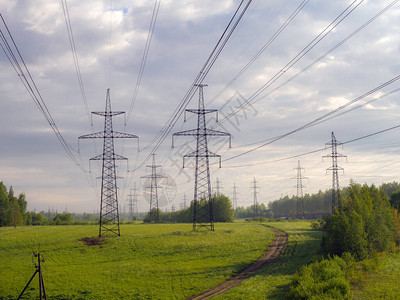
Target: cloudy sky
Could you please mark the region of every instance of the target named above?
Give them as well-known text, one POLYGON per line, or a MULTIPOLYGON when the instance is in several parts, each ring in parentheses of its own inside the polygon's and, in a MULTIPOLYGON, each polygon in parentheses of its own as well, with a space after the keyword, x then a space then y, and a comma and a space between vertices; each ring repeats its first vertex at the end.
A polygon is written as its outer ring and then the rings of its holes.
MULTIPOLYGON (((119 116, 113 119, 114 130, 139 135, 140 153, 136 140, 115 140, 116 153, 129 157, 129 173, 125 162, 118 164, 119 200, 124 205, 135 182, 139 189, 146 184, 142 177, 150 173, 145 160, 154 148, 149 144, 171 117, 205 63, 239 4, 239 0, 203 1, 161 1, 153 36, 136 98, 134 93, 155 5, 155 1, 131 1, 67 0, 68 8, 87 106, 80 89, 61 1, 38 0, 34 1, 0 0, 0 11, 55 122, 79 163, 75 165, 62 147, 54 133, 23 85, 4 52, 0 50, 0 180, 17 192, 26 194, 30 209, 82 212, 99 211, 101 165, 88 159, 101 153, 101 141, 78 140, 78 136, 102 130, 104 119, 93 115, 93 127, 88 112, 104 110, 107 88, 111 90, 112 110, 127 111, 126 118, 119 116)), ((397 90, 400 86, 400 79, 382 86, 400 74, 400 4, 395 1, 254 0, 249 6, 242 19, 205 79, 204 97, 208 108, 220 109, 220 124, 216 126, 212 119, 208 122, 213 128, 230 132, 233 138, 230 150, 226 139, 210 140, 210 150, 222 154, 222 168, 211 165, 211 181, 214 186, 218 177, 222 193, 231 196, 234 182, 238 192, 238 206, 252 205, 252 180, 257 180, 258 201, 266 204, 282 196, 296 194, 296 168, 300 159, 304 180, 304 194, 331 188, 333 174, 325 170, 332 165, 329 148, 318 152, 330 141, 332 131, 341 143, 399 125, 400 108, 397 90), (354 100, 354 102, 312 126, 290 133, 354 100), (260 147, 275 138, 289 133, 286 137, 260 147), (381 86, 377 90, 365 97, 357 98, 381 86), (238 113, 225 120, 233 110, 238 113), (236 109, 249 101, 243 109, 236 109), (315 151, 309 155, 294 156, 315 151)), ((340 146, 338 152, 348 157, 337 160, 345 172, 340 172, 340 186, 346 186, 351 179, 361 183, 376 183, 399 181, 399 146, 400 128, 340 146)), ((181 116, 156 152, 156 163, 162 166, 162 172, 170 178, 171 187, 160 205, 163 209, 180 208, 185 196, 189 200, 193 197, 194 171, 190 162, 182 169, 182 156, 195 148, 195 140, 189 137, 175 138, 175 148, 171 148, 171 133, 196 128, 196 119, 187 115, 187 123, 181 116)), ((146 199, 139 195, 140 211, 148 210, 146 199)), ((196 108, 198 99, 196 94, 186 108, 196 108)), ((5 25, 0 23, 2 32, 6 33, 5 25)))

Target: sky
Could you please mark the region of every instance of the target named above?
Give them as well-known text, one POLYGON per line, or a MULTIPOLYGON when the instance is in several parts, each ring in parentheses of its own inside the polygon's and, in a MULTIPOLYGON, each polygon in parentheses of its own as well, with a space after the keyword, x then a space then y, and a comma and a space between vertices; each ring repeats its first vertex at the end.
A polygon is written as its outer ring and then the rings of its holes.
MULTIPOLYGON (((340 187, 347 186, 350 181, 379 185, 385 182, 399 181, 400 128, 348 143, 355 139, 399 125, 400 106, 398 101, 400 80, 383 85, 400 75, 400 3, 389 1, 254 0, 251 4, 204 80, 204 97, 207 108, 218 109, 220 122, 216 123, 213 115, 207 116, 209 127, 232 134, 232 148, 228 144, 228 139, 214 138, 209 141, 209 150, 222 156, 222 167, 218 169, 218 159, 211 159, 211 183, 215 191, 217 179, 222 193, 232 198, 233 186, 237 187, 237 206, 250 206, 254 202, 252 183, 256 179, 258 203, 266 204, 281 197, 296 195, 297 166, 300 161, 304 193, 315 193, 332 187, 330 148, 331 134, 344 144, 336 150, 344 156, 338 158, 340 187), (328 26, 335 20, 347 15, 335 28, 328 26), (286 23, 300 5, 304 5, 290 22, 286 23), (321 122, 303 127, 322 117, 321 122), (237 113, 225 120, 233 110, 237 113), (373 90, 367 97, 359 97, 373 90)), ((170 118, 193 83, 238 6, 239 0, 201 1, 161 1, 142 78, 135 98, 134 93, 155 5, 155 1, 67 0, 70 20, 87 106, 80 89, 61 1, 38 0, 34 1, 0 0, 0 11, 55 123, 78 161, 78 167, 69 157, 20 80, 3 51, 0 51, 0 179, 7 187, 12 186, 16 193, 25 193, 30 211, 98 212, 100 204, 101 165, 88 159, 102 153, 102 141, 77 140, 79 136, 103 130, 104 118, 94 115, 90 118, 90 112, 104 111, 107 89, 110 89, 112 110, 127 112, 113 118, 114 130, 139 135, 139 144, 135 139, 115 140, 115 152, 129 158, 129 162, 118 162, 118 196, 122 211, 127 211, 127 201, 136 183, 140 212, 150 208, 144 192, 151 161, 145 161, 153 147, 150 143, 170 118)), ((169 179, 161 182, 160 208, 164 211, 181 208, 184 202, 193 199, 194 179, 193 161, 187 160, 182 170, 182 156, 194 150, 197 141, 190 137, 176 137, 172 148, 172 133, 197 128, 197 119, 188 113, 186 123, 182 114, 156 152, 156 164, 163 166, 157 170, 169 179)), ((197 93, 186 108, 197 108, 199 98, 197 93)), ((0 28, 5 33, 4 23, 0 28)))

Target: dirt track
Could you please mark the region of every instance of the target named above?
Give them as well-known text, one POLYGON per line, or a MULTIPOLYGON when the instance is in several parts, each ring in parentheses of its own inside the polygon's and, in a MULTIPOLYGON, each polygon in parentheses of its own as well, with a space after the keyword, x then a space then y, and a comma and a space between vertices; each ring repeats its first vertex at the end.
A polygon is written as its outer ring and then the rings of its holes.
POLYGON ((196 299, 208 299, 212 297, 222 293, 238 285, 244 280, 250 277, 260 270, 264 268, 268 265, 273 262, 279 257, 283 250, 286 244, 288 239, 288 234, 278 229, 263 225, 271 229, 275 234, 275 240, 271 242, 266 252, 258 258, 258 260, 226 281, 206 291, 196 295, 192 296, 188 299, 192 300, 196 299))

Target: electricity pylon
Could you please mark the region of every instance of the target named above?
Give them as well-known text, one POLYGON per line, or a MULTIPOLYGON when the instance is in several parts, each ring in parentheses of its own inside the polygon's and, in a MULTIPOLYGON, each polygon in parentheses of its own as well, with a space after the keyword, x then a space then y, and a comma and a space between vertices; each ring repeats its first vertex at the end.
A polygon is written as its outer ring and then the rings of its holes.
POLYGON ((155 154, 152 154, 152 165, 148 165, 145 167, 151 168, 151 174, 149 175, 143 176, 140 178, 149 178, 151 181, 150 185, 146 186, 145 185, 145 189, 150 189, 150 196, 149 200, 150 208, 149 212, 150 222, 159 223, 159 208, 158 193, 158 189, 162 187, 158 187, 158 180, 162 178, 166 178, 166 176, 158 174, 157 173, 157 168, 161 168, 161 165, 156 165, 155 162, 155 154), (156 210, 156 214, 154 217, 152 214, 152 210, 154 205, 155 205, 156 210))
POLYGON ((195 129, 178 132, 173 134, 173 138, 176 136, 195 136, 197 141, 196 146, 196 150, 183 156, 183 169, 184 167, 185 158, 194 157, 196 161, 195 174, 194 196, 193 205, 193 231, 200 227, 204 227, 214 232, 214 222, 210 180, 209 161, 210 157, 219 157, 219 165, 221 168, 221 156, 214 153, 208 150, 208 136, 229 136, 229 147, 231 143, 231 135, 225 132, 213 130, 206 127, 206 114, 216 112, 216 109, 205 109, 204 102, 203 87, 208 85, 198 83, 199 95, 198 109, 186 109, 187 112, 197 114, 197 128, 195 129))
POLYGON ((306 177, 302 176, 302 170, 304 170, 304 168, 301 168, 300 164, 300 160, 298 160, 298 165, 295 169, 297 172, 297 174, 295 178, 292 179, 296 179, 297 198, 296 213, 297 216, 303 216, 304 218, 304 208, 303 191, 303 187, 304 187, 303 183, 303 179, 309 179, 306 177))
POLYGON ((258 188, 257 183, 254 176, 252 184, 253 182, 253 185, 249 188, 253 189, 253 197, 254 213, 254 217, 257 217, 258 213, 258 209, 257 196, 257 190, 259 187, 258 188))
POLYGON ((342 145, 342 143, 337 141, 335 137, 334 132, 332 132, 331 135, 331 142, 327 143, 326 142, 326 146, 331 146, 331 154, 322 157, 328 157, 332 158, 332 165, 331 167, 326 169, 328 171, 332 171, 333 176, 332 179, 332 215, 334 212, 336 207, 341 208, 340 193, 338 173, 339 170, 344 172, 344 169, 338 166, 337 158, 340 157, 347 157, 347 156, 337 153, 337 147, 338 145, 342 145))
POLYGON ((130 189, 130 194, 128 195, 129 199, 128 201, 129 213, 130 217, 133 221, 135 213, 136 210, 136 218, 138 215, 137 193, 136 182, 134 182, 134 188, 132 189, 130 189), (133 194, 132 192, 133 190, 133 194))
POLYGON ((220 185, 221 183, 218 178, 216 178, 215 187, 215 191, 214 193, 217 197, 221 195, 220 190, 223 189, 221 185, 220 185))
POLYGON ((103 139, 103 153, 92 158, 89 160, 98 160, 102 161, 102 180, 101 195, 100 216, 99 237, 110 233, 120 236, 119 220, 116 170, 115 161, 118 160, 127 160, 127 158, 114 153, 114 138, 138 138, 138 136, 131 134, 113 131, 112 121, 112 117, 125 113, 123 111, 111 111, 110 89, 107 89, 105 112, 91 112, 93 114, 105 117, 104 127, 104 131, 94 133, 80 136, 79 139, 89 139, 98 138, 103 139))
POLYGON ((232 205, 234 210, 236 210, 237 206, 237 193, 238 195, 236 184, 235 186, 235 182, 234 181, 234 185, 232 189, 232 205))

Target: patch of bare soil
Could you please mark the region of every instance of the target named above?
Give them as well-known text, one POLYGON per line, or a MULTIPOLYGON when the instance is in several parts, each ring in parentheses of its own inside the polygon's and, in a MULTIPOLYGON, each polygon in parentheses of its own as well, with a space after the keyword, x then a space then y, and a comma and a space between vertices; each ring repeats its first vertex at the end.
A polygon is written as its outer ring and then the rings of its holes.
POLYGON ((104 237, 85 237, 78 240, 81 241, 87 245, 88 246, 101 246, 103 245, 105 241, 104 237))

